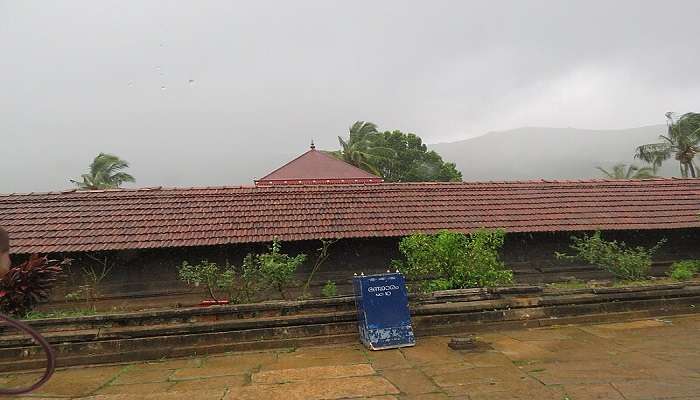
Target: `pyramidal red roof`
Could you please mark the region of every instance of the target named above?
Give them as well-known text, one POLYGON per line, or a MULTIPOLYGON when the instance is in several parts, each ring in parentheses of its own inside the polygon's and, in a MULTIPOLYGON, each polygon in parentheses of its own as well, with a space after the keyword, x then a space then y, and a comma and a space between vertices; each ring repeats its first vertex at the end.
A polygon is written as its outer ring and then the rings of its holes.
POLYGON ((334 157, 326 152, 316 150, 312 143, 310 150, 260 179, 254 181, 257 186, 274 185, 299 185, 347 184, 370 183, 382 183, 383 179, 334 157))

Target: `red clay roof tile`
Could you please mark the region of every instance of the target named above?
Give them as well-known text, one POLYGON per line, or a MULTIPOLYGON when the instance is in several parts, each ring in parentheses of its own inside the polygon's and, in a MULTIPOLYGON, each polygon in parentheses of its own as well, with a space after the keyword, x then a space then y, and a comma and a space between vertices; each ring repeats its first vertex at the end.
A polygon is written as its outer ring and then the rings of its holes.
POLYGON ((700 228, 700 179, 655 179, 639 181, 547 181, 468 183, 423 183, 311 186, 306 185, 242 187, 149 189, 0 195, 0 222, 11 234, 13 253, 90 251, 266 242, 276 237, 282 240, 306 240, 326 238, 349 238, 401 236, 420 231, 428 233, 446 229, 466 232, 479 228, 503 228, 511 232, 534 232, 591 230, 700 228))
POLYGON ((383 179, 359 168, 338 159, 322 151, 317 151, 313 146, 310 150, 265 176, 255 181, 255 185, 295 185, 310 184, 317 185, 371 183, 382 183, 383 179))

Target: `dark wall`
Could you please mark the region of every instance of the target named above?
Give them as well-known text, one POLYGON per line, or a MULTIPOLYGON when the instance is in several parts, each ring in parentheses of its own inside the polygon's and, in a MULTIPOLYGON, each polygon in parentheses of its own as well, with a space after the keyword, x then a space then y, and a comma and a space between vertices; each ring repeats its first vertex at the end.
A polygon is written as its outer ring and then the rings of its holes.
MULTIPOLYGON (((507 235, 505 244, 502 252, 503 258, 506 262, 517 269, 521 265, 525 268, 547 267, 568 264, 552 256, 556 252, 568 252, 572 236, 581 236, 586 233, 590 235, 594 232, 543 232, 541 233, 516 233, 507 235)), ((620 241, 632 246, 653 247, 657 242, 663 239, 667 240, 656 255, 654 260, 665 261, 672 261, 689 258, 700 258, 700 246, 698 242, 700 238, 700 229, 680 229, 676 230, 645 230, 623 231, 607 231, 603 233, 603 239, 620 241)))
MULTIPOLYGON (((267 245, 235 245, 108 252, 96 254, 91 258, 81 254, 65 254, 75 260, 64 285, 57 290, 56 298, 62 298, 65 293, 73 290, 84 281, 82 269, 87 266, 99 266, 94 257, 104 260, 105 255, 112 270, 101 286, 101 295, 123 297, 191 293, 191 289, 178 281, 176 267, 184 261, 195 263, 205 259, 222 265, 228 262, 238 267, 247 253, 265 251, 267 245)), ((516 280, 523 282, 544 282, 566 279, 577 274, 577 268, 569 262, 554 259, 554 253, 567 251, 572 233, 535 233, 529 234, 515 233, 507 235, 502 254, 504 262, 516 272, 516 280)), ((377 238, 373 239, 350 239, 337 241, 330 249, 330 255, 315 279, 315 292, 327 280, 333 280, 346 290, 353 273, 383 272, 389 268, 391 260, 400 258, 397 238, 377 238)), ((604 238, 624 241, 631 245, 652 246, 663 237, 669 240, 655 257, 656 261, 670 261, 693 258, 700 259, 700 229, 683 230, 635 231, 613 231, 604 233, 604 238)), ((299 280, 304 281, 312 266, 321 241, 283 242, 283 251, 292 255, 306 253, 309 258, 299 272, 299 280)), ((589 266, 580 269, 588 274, 584 278, 606 277, 589 266)))
MULTIPOLYGON (((227 262, 235 266, 240 266, 247 253, 258 253, 267 251, 269 244, 259 245, 234 245, 199 247, 121 251, 96 253, 89 256, 82 254, 63 254, 59 256, 73 259, 72 265, 67 273, 66 284, 57 289, 56 297, 64 298, 65 294, 76 289, 85 282, 83 269, 87 267, 100 271, 103 266, 94 259, 102 261, 106 259, 111 270, 100 286, 102 296, 142 296, 160 294, 176 294, 192 290, 177 279, 177 267, 184 261, 195 263, 205 260, 224 266, 227 262)), ((397 239, 378 238, 366 239, 340 240, 331 245, 329 256, 319 269, 314 282, 316 289, 328 280, 349 282, 353 273, 385 271, 392 259, 399 258, 397 239)), ((304 281, 311 270, 321 245, 320 241, 283 242, 282 251, 291 255, 303 253, 307 255, 307 260, 299 270, 298 281, 304 281)))

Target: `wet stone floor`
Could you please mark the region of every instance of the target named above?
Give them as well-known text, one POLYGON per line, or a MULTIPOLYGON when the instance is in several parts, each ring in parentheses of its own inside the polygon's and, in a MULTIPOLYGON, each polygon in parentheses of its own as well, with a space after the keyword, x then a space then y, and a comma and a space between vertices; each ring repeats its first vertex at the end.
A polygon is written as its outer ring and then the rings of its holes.
MULTIPOLYGON (((245 353, 114 366, 87 367, 59 370, 47 385, 30 398, 83 398, 99 400, 162 399, 270 399, 414 399, 419 400, 463 399, 480 400, 493 399, 564 400, 611 399, 615 400, 660 399, 700 399, 700 315, 693 315, 614 323, 556 327, 480 334, 478 339, 488 345, 481 351, 455 351, 447 347, 449 337, 419 338, 418 345, 412 348, 371 352, 356 344, 245 353)), ((0 384, 4 387, 17 386, 34 378, 36 374, 0 375, 0 384)))

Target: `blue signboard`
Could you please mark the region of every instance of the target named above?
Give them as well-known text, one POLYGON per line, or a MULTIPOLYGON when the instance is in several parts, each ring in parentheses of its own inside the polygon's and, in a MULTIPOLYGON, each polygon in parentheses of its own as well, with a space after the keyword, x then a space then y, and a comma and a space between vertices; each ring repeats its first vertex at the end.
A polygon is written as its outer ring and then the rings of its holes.
POLYGON ((384 274, 355 276, 353 280, 358 314, 358 326, 361 340, 369 349, 377 350, 409 346, 415 345, 415 341, 408 304, 408 297, 404 276, 398 272, 384 274))

